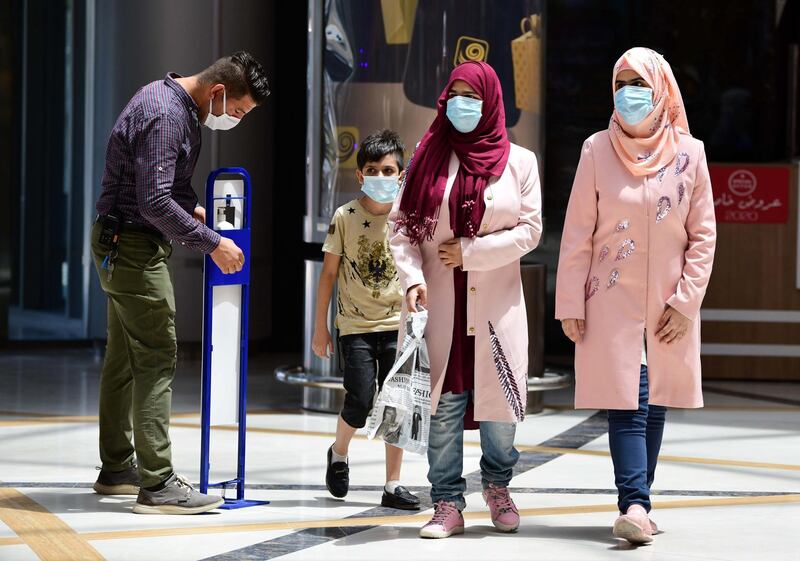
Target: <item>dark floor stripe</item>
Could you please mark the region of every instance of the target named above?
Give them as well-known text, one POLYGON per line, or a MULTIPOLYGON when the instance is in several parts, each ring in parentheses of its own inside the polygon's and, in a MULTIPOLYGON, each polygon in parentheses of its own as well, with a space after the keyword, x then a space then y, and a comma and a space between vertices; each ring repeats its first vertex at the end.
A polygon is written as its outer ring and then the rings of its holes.
MULTIPOLYGON (((203 561, 238 561, 244 559, 268 560, 326 543, 371 529, 377 526, 322 528, 305 529, 270 540, 208 558, 203 561)), ((543 446, 578 449, 606 433, 608 424, 605 412, 599 412, 560 434, 539 444, 543 446)), ((562 455, 561 454, 529 451, 521 453, 514 471, 515 476, 540 466, 562 455)), ((408 512, 379 507, 355 514, 351 517, 387 516, 408 514, 408 512)), ((466 475, 467 485, 467 494, 481 490, 481 475, 479 470, 466 475)), ((421 509, 427 509, 432 506, 429 497, 421 495, 421 509)))
POLYGON ((758 401, 762 401, 779 404, 800 407, 800 400, 766 395, 728 389, 704 385, 702 390, 705 392, 728 396, 741 398, 758 401))

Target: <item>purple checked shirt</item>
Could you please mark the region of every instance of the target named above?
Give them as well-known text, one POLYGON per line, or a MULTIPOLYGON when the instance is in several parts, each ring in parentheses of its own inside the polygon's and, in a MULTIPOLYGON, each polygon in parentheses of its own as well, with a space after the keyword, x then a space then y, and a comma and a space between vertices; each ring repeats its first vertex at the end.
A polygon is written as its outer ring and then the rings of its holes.
POLYGON ((111 132, 107 147, 105 168, 102 183, 102 191, 96 205, 99 214, 108 214, 115 208, 123 220, 155 228, 168 238, 180 242, 190 249, 209 253, 218 247, 220 235, 197 221, 192 214, 198 199, 190 184, 201 146, 201 137, 197 105, 185 89, 176 82, 177 74, 169 73, 165 79, 153 82, 140 89, 132 98, 119 116, 111 132))

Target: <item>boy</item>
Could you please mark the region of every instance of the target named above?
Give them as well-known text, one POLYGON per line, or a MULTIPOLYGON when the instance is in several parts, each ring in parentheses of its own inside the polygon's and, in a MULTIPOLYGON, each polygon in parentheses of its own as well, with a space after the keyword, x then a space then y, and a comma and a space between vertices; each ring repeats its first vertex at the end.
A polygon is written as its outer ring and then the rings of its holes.
MULTIPOLYGON (((336 440, 327 452, 326 486, 332 495, 339 498, 346 496, 349 486, 348 447, 357 429, 364 427, 373 404, 376 383, 381 386, 395 360, 399 325, 403 294, 387 238, 387 218, 399 190, 398 179, 403 167, 404 145, 396 132, 385 130, 366 137, 358 151, 356 176, 362 187, 363 195, 336 210, 323 249, 325 255, 319 286, 312 349, 317 356, 328 358, 333 351, 333 342, 327 324, 328 311, 334 284, 338 278, 337 325, 344 373, 345 402, 337 423, 336 440)), ((419 499, 399 484, 403 449, 386 444, 386 482, 381 502, 382 506, 408 510, 419 510, 419 499)))

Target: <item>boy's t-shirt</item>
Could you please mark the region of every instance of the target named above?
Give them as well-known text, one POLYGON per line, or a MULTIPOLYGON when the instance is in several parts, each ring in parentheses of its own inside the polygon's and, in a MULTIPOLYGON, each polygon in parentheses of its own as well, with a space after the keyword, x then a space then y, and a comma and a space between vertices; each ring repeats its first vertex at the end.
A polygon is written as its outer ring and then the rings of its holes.
POLYGON ((403 296, 393 257, 389 248, 387 233, 388 214, 379 216, 370 213, 362 205, 358 198, 338 208, 333 216, 322 251, 342 257, 339 269, 336 325, 341 335, 398 330, 403 296))

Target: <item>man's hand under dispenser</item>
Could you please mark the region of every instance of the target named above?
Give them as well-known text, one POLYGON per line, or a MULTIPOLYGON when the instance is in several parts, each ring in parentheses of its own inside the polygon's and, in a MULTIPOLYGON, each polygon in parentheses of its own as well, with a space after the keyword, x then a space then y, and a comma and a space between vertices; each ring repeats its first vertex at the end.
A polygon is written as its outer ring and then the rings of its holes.
POLYGON ((201 224, 205 224, 206 217, 205 208, 199 205, 195 207, 193 213, 193 217, 201 224))
POLYGON ((232 274, 242 270, 245 260, 244 255, 240 248, 231 240, 225 237, 221 237, 219 245, 210 255, 214 262, 224 274, 232 274))

